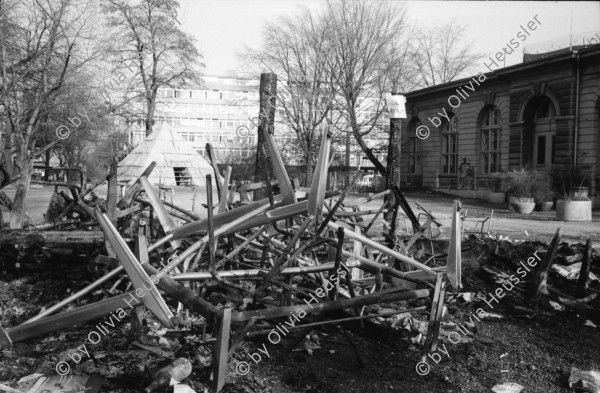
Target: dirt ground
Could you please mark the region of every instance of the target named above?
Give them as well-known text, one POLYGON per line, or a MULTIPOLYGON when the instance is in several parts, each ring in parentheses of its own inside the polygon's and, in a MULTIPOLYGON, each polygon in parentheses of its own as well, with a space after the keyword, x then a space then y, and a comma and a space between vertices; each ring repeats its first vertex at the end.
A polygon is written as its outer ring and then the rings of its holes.
MULTIPOLYGON (((533 304, 525 294, 535 272, 530 272, 496 303, 490 297, 501 285, 489 270, 516 275, 519 263, 538 252, 542 258, 557 227, 561 229, 565 243, 560 246, 556 263, 568 265, 580 261, 584 242, 589 236, 595 244, 592 272, 600 277, 600 256, 597 251, 600 240, 599 212, 594 211, 594 221, 590 223, 564 223, 553 220, 555 213, 536 213, 526 218, 508 212, 505 206, 487 205, 477 201, 463 200, 463 207, 471 218, 495 210, 490 235, 467 235, 463 241, 463 293, 472 294, 471 299, 449 292, 440 343, 442 349, 428 358, 422 375, 417 374, 417 366, 421 360, 421 345, 415 343, 427 324, 431 300, 425 299, 372 306, 369 312, 382 312, 425 306, 425 310, 389 318, 375 318, 361 326, 357 323, 333 325, 315 329, 295 352, 286 350, 292 337, 285 337, 281 343, 273 344, 265 334, 250 338, 231 358, 224 392, 415 392, 482 393, 499 383, 512 382, 522 385, 525 393, 568 392, 568 380, 571 368, 600 371, 600 300, 590 302, 593 312, 580 312, 554 309, 545 299, 533 304), (251 371, 246 375, 239 375, 235 366, 247 360, 251 371), (256 363, 248 358, 262 347, 269 351, 256 363), (498 240, 497 235, 509 236, 510 241, 498 240), (462 342, 455 344, 458 332, 462 342)), ((67 259, 52 260, 52 267, 38 266, 24 274, 0 277, 0 323, 5 328, 16 326, 96 279, 87 264, 67 259)), ((72 366, 74 374, 100 375, 106 379, 102 392, 138 392, 148 385, 153 371, 171 361, 131 345, 128 316, 89 351, 91 356, 72 366)), ((57 363, 66 359, 68 353, 83 342, 95 324, 89 323, 16 344, 12 349, 2 349, 0 353, 0 383, 15 387, 19 378, 35 373, 53 374, 57 363)), ((210 385, 210 346, 198 344, 199 330, 164 331, 154 317, 148 316, 143 336, 146 341, 156 341, 158 332, 183 346, 175 356, 191 359, 194 373, 185 381, 199 393, 210 385)), ((406 193, 412 207, 416 200, 442 222, 440 239, 448 237, 453 197, 428 192, 406 193)), ((30 210, 34 216, 45 209, 42 199, 48 190, 38 189, 30 210)), ((568 294, 573 294, 573 285, 552 274, 549 282, 568 294)), ((96 291, 76 305, 81 306, 110 296, 106 291, 96 291)), ((435 243, 436 253, 445 251, 448 243, 441 240, 435 243)), ((600 292, 600 284, 596 280, 590 284, 590 293, 600 292)), ((211 302, 225 305, 226 301, 207 293, 211 302)), ((380 204, 373 202, 363 208, 377 208, 380 204)), ((445 258, 437 258, 436 264, 445 265, 445 258)), ((176 302, 168 300, 172 310, 177 308, 176 302)), ((184 199, 190 201, 189 196, 175 193, 184 199)))

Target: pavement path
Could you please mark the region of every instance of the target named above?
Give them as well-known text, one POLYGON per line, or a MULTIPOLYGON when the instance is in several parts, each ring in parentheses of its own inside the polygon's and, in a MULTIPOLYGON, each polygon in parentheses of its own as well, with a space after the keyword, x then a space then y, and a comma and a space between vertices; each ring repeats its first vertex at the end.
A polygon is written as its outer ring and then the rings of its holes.
MULTIPOLYGON (((474 199, 461 199, 463 209, 468 210, 465 231, 473 231, 477 221, 489 216, 493 209, 494 213, 490 228, 487 222, 484 229, 495 235, 499 234, 507 236, 511 239, 528 240, 538 240, 548 243, 554 234, 557 228, 561 228, 564 241, 573 242, 584 242, 588 238, 592 239, 594 247, 600 247, 600 210, 593 211, 593 222, 566 222, 556 221, 556 212, 535 212, 530 215, 522 215, 510 212, 505 204, 499 205, 490 204, 474 199)), ((414 202, 417 202, 432 213, 443 225, 441 229, 442 237, 448 237, 451 220, 452 205, 456 197, 440 193, 422 191, 418 192, 405 191, 406 198, 416 214, 420 212, 414 202)), ((53 186, 32 185, 28 198, 28 210, 36 224, 43 223, 43 216, 48 206, 53 190, 53 186)), ((184 187, 174 189, 174 202, 180 207, 191 210, 195 193, 192 188, 184 187)), ((206 210, 199 205, 206 202, 206 191, 204 187, 200 187, 198 193, 198 199, 195 203, 197 213, 203 218, 206 214, 206 210)), ((361 206, 361 210, 376 209, 380 206, 381 200, 377 200, 361 206)), ((409 221, 401 215, 399 229, 404 230, 411 227, 409 221)), ((4 190, 10 198, 14 198, 15 188, 10 186, 4 190)), ((360 198, 365 195, 354 194, 347 197, 349 202, 360 198)), ((105 195, 106 190, 101 187, 96 191, 100 195, 105 195)), ((213 197, 215 204, 218 199, 215 191, 213 197)), ((371 216, 365 216, 364 220, 370 220, 371 216)), ((2 212, 7 212, 6 208, 2 207, 2 212)), ((479 232, 479 225, 475 232, 479 232)))

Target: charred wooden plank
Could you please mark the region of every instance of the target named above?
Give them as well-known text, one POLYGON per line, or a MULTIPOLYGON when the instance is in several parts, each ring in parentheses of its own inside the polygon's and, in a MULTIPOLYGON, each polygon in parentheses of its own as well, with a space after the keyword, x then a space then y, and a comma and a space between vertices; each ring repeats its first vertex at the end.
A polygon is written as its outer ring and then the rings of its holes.
POLYGON ((31 244, 35 243, 47 247, 75 246, 82 245, 94 245, 102 243, 104 239, 102 231, 48 231, 42 232, 20 231, 4 231, 0 233, 0 244, 31 244))

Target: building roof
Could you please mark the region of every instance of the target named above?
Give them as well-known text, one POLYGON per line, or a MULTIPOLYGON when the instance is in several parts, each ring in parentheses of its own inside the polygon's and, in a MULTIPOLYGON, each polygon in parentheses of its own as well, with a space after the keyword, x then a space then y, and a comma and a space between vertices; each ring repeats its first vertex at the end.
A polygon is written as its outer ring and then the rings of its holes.
POLYGON ((163 126, 158 128, 118 164, 118 180, 129 181, 135 180, 152 161, 156 161, 156 166, 148 179, 151 184, 159 184, 171 186, 177 186, 180 175, 176 180, 176 171, 180 174, 183 168, 187 169, 185 176, 189 176, 190 185, 205 185, 206 175, 213 172, 211 165, 192 148, 191 144, 183 139, 178 133, 168 126, 163 126))
MULTIPOLYGON (((533 60, 507 67, 497 69, 492 72, 480 72, 486 76, 486 81, 508 76, 513 75, 520 72, 538 68, 541 66, 546 66, 566 61, 572 58, 575 54, 579 54, 582 59, 593 56, 600 56, 600 44, 577 50, 571 50, 535 60, 533 60)), ((421 89, 406 93, 402 93, 396 92, 391 94, 396 95, 400 94, 404 95, 409 99, 427 95, 447 90, 451 90, 463 86, 471 80, 475 75, 473 77, 465 78, 458 80, 421 89)), ((482 70, 488 69, 482 65, 482 70)), ((485 59, 484 62, 489 61, 489 59, 485 59)))

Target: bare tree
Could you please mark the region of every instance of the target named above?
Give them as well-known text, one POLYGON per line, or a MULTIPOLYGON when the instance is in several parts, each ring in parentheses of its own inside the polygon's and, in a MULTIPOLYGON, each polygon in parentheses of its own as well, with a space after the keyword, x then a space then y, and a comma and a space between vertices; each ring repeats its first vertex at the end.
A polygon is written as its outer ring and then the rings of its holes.
POLYGON ((290 17, 281 17, 275 22, 266 24, 264 28, 262 50, 255 50, 247 48, 241 56, 248 62, 257 68, 256 74, 266 71, 277 74, 280 81, 277 97, 277 104, 283 111, 278 121, 295 133, 303 153, 302 161, 304 162, 307 179, 311 180, 315 162, 315 157, 319 147, 315 143, 323 129, 329 127, 329 120, 334 101, 332 80, 326 65, 329 54, 325 45, 328 39, 328 34, 325 25, 320 17, 304 7, 297 15, 290 17))
POLYGON ((18 177, 17 188, 10 219, 11 228, 22 228, 25 209, 25 202, 30 183, 33 166, 32 161, 37 140, 45 126, 50 121, 53 111, 61 105, 70 85, 80 75, 81 71, 98 54, 90 40, 91 28, 90 18, 95 14, 90 11, 94 3, 81 1, 76 4, 70 0, 13 0, 0 3, 0 24, 2 31, 0 35, 0 61, 1 83, 0 98, 10 142, 9 146, 16 155, 15 161, 18 177))
POLYGON ((406 71, 407 49, 402 43, 402 36, 405 20, 405 12, 400 4, 381 0, 365 1, 342 1, 328 0, 326 11, 323 17, 327 34, 327 50, 330 55, 327 59, 328 73, 331 77, 336 93, 340 97, 343 116, 343 120, 340 124, 343 131, 352 133, 357 143, 380 173, 385 174, 386 170, 374 154, 372 149, 364 139, 367 134, 384 131, 385 93, 397 90, 403 83, 407 83, 408 78, 403 78, 406 71))
POLYGON ((141 94, 144 104, 141 109, 147 136, 152 132, 158 89, 167 87, 177 88, 189 83, 199 83, 201 75, 199 69, 204 64, 200 63, 201 56, 196 48, 194 38, 181 30, 177 18, 180 3, 175 0, 106 0, 104 10, 109 19, 109 24, 112 29, 111 37, 114 44, 112 51, 118 64, 128 62, 134 65, 143 90, 141 94))
POLYGON ((471 43, 465 42, 464 36, 465 26, 459 26, 453 18, 447 24, 426 29, 414 27, 411 39, 411 59, 418 74, 417 83, 418 87, 422 88, 450 82, 465 74, 482 58, 482 54, 474 53, 471 49, 471 43))

